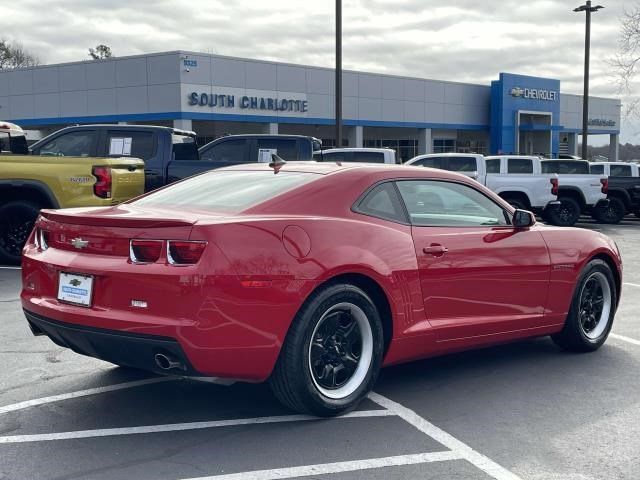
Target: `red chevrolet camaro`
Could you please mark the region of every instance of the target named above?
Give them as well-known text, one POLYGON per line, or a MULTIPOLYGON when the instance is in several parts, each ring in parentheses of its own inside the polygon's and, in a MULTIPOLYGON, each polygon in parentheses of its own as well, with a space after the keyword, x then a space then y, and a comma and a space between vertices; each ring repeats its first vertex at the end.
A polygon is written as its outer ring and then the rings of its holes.
POLYGON ((439 170, 387 165, 305 163, 282 165, 246 165, 206 172, 116 207, 43 211, 24 250, 22 304, 31 330, 77 352, 117 364, 163 373, 254 382, 269 381, 276 396, 292 409, 324 416, 339 414, 355 407, 373 386, 381 367, 440 354, 530 337, 549 335, 563 348, 580 351, 596 350, 607 339, 619 300, 622 270, 619 250, 612 240, 597 232, 539 225, 528 211, 516 210, 495 194, 465 176, 439 170))

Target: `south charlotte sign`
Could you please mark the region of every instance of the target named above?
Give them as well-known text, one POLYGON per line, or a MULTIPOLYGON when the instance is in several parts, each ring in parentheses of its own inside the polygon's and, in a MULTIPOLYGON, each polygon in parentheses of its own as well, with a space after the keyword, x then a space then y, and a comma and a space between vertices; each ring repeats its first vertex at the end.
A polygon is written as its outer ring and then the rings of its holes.
POLYGON ((191 106, 196 106, 216 108, 234 108, 238 105, 241 109, 289 112, 308 112, 308 100, 280 98, 249 96, 240 96, 236 102, 236 95, 191 92, 188 96, 188 104, 191 106))

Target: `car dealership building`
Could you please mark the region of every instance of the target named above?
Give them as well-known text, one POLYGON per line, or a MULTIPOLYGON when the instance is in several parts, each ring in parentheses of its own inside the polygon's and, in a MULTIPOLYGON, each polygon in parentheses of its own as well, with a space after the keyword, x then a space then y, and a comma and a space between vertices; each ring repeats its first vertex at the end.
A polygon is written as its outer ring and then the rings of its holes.
MULTIPOLYGON (((334 146, 334 69, 180 51, 44 66, 0 72, 0 119, 14 122, 26 129, 36 129, 47 133, 71 124, 84 123, 112 123, 157 124, 195 131, 201 144, 226 134, 245 133, 280 133, 310 135, 322 139, 324 146, 334 146)), ((343 110, 346 144, 351 147, 391 147, 405 161, 420 153, 438 152, 517 153, 556 156, 561 153, 577 154, 578 138, 582 123, 582 96, 560 93, 560 80, 502 73, 489 86, 352 71, 343 73, 343 110)), ((610 160, 618 159, 621 100, 592 97, 589 103, 589 134, 607 134, 610 139, 610 160)))

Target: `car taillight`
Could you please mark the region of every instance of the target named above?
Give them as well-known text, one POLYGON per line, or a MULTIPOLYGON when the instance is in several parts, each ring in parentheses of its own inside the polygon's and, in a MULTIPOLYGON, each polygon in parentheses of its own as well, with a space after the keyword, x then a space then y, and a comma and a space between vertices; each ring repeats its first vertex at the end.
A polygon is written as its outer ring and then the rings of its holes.
POLYGON ((154 240, 132 239, 130 242, 130 260, 134 263, 155 263, 160 257, 164 242, 161 240, 154 240))
POLYGON ((48 249, 49 232, 46 231, 39 227, 37 227, 34 236, 34 241, 35 245, 39 250, 44 251, 48 249))
POLYGON ((608 192, 608 178, 602 178, 600 181, 602 185, 601 191, 603 194, 607 194, 608 192))
POLYGON ((197 263, 201 256, 206 246, 206 242, 202 241, 180 241, 168 240, 167 257, 168 262, 173 265, 192 265, 197 263))
POLYGON ((551 178, 550 181, 552 185, 552 191, 551 189, 552 194, 557 196, 559 192, 559 182, 557 178, 551 178))
POLYGON ((94 185, 94 194, 101 198, 111 198, 111 192, 112 182, 111 169, 107 167, 93 167, 92 174, 96 177, 97 181, 94 185))

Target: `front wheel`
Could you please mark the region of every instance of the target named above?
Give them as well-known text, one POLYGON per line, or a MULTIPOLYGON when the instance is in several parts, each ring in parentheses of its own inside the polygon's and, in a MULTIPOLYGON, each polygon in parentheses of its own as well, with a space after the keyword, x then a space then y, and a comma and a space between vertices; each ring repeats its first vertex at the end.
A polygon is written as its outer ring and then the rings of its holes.
POLYGON ((8 202, 0 207, 0 263, 5 263, 13 265, 19 265, 21 261, 21 255, 22 249, 32 230, 40 209, 37 205, 28 201, 17 200, 8 202))
POLYGON ((371 390, 378 376, 383 356, 383 334, 379 314, 374 304, 366 293, 356 286, 348 284, 334 284, 324 288, 305 304, 292 323, 269 383, 276 397, 286 406, 301 413, 308 413, 320 416, 335 416, 353 409, 371 390))
POLYGON ((588 263, 579 277, 572 301, 569 313, 562 331, 552 336, 553 341, 564 349, 581 352, 594 351, 604 344, 611 329, 617 305, 617 297, 616 286, 611 268, 603 260, 595 259, 588 263))
POLYGON ((580 216, 581 210, 580 206, 577 201, 569 197, 564 197, 559 199, 560 205, 556 207, 548 210, 547 216, 551 224, 559 226, 573 226, 578 220, 580 216))

